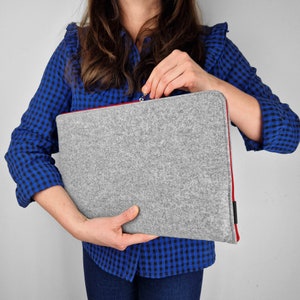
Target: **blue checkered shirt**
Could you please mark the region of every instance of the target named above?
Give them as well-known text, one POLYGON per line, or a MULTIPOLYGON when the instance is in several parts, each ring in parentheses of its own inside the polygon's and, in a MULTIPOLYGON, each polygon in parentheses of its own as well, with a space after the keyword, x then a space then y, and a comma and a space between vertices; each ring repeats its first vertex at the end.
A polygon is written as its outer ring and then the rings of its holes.
MULTIPOLYGON (((67 28, 66 34, 49 61, 38 89, 22 118, 20 126, 13 131, 11 144, 6 156, 10 172, 17 184, 16 192, 18 201, 22 207, 26 207, 32 201, 32 196, 39 191, 57 185, 64 185, 51 155, 58 151, 58 144, 55 120, 56 116, 64 112, 80 110, 124 102, 131 101, 140 97, 141 93, 137 92, 130 96, 126 96, 126 88, 88 92, 84 89, 80 74, 80 63, 76 55, 80 47, 78 38, 76 25, 72 23, 67 28)), ((256 70, 252 68, 234 44, 226 37, 227 29, 227 23, 213 26, 210 35, 205 38, 206 51, 205 70, 219 78, 228 82, 256 98, 259 102, 262 111, 263 127, 263 140, 261 144, 249 139, 242 134, 247 150, 265 150, 282 153, 289 153, 295 150, 299 142, 299 118, 292 112, 287 104, 283 104, 261 80, 256 74, 256 70)), ((131 246, 122 252, 114 249, 83 243, 85 249, 93 259, 103 270, 127 280, 133 280, 135 274, 146 277, 157 278, 195 271, 205 268, 213 264, 215 260, 215 254, 214 243, 210 241, 192 240, 161 237, 147 243, 131 246)), ((133 66, 139 61, 140 56, 136 46, 132 45, 130 60, 133 66)))

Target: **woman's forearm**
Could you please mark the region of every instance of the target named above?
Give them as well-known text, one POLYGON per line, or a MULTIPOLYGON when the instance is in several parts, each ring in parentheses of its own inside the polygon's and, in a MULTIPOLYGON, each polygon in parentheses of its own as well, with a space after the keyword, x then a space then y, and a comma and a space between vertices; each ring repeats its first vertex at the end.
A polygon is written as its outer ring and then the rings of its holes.
POLYGON ((231 121, 250 139, 257 142, 261 142, 262 138, 262 116, 260 106, 257 100, 253 97, 247 94, 230 84, 215 77, 213 77, 214 84, 212 89, 222 92, 227 100, 229 111, 231 121))
POLYGON ((37 193, 33 197, 36 202, 41 206, 59 223, 71 234, 75 237, 78 238, 81 226, 87 219, 78 209, 68 194, 62 186, 54 186, 47 189, 37 193))

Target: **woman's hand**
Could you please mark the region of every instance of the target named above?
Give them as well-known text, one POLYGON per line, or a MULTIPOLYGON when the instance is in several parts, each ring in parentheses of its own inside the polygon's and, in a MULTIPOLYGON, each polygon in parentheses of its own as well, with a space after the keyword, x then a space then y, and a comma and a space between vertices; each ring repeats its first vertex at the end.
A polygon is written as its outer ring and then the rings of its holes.
POLYGON ((142 88, 142 92, 149 95, 151 99, 158 98, 162 96, 168 96, 176 89, 192 92, 197 92, 211 90, 221 91, 227 100, 229 111, 231 121, 249 138, 258 142, 262 142, 262 120, 260 107, 258 101, 252 96, 247 94, 230 84, 208 73, 204 70, 186 53, 175 49, 171 54, 164 59, 154 68, 145 84, 142 88))
POLYGON ((178 50, 174 50, 171 54, 161 61, 153 70, 144 86, 142 88, 142 92, 145 94, 150 94, 150 98, 159 98, 164 95, 167 96, 171 94, 175 89, 179 89, 191 92, 195 92, 213 89, 213 85, 216 78, 205 71, 185 52, 178 50))
POLYGON ((123 233, 122 226, 126 223, 131 221, 137 217, 139 210, 137 206, 133 206, 119 215, 114 217, 88 219, 80 212, 64 188, 60 186, 53 186, 34 195, 34 199, 68 231, 72 235, 79 240, 103 246, 111 247, 122 251, 131 245, 147 242, 157 237, 156 236, 143 234, 131 234, 123 233))
POLYGON ((79 240, 103 246, 111 247, 121 251, 123 251, 129 246, 135 244, 147 242, 157 237, 155 236, 143 234, 132 234, 124 233, 122 229, 122 225, 131 221, 136 218, 139 212, 139 208, 137 206, 133 206, 116 217, 111 217, 98 218, 90 219, 86 219, 82 224, 79 231, 76 236, 79 240))

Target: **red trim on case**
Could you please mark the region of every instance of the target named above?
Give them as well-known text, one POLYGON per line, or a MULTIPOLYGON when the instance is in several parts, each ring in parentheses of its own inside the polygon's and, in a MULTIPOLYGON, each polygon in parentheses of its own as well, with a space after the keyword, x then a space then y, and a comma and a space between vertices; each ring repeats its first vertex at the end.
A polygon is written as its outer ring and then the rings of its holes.
MULTIPOLYGON (((231 194, 232 198, 232 202, 234 202, 236 203, 235 199, 234 180, 233 170, 232 157, 231 147, 230 138, 230 122, 228 105, 227 100, 225 101, 226 105, 227 118, 228 136, 229 153, 230 159, 230 164, 231 180, 231 184, 232 190, 231 194)), ((239 234, 237 220, 235 220, 235 224, 234 225, 236 235, 236 239, 237 243, 240 239, 240 235, 239 234)), ((233 206, 236 208, 236 205, 233 206)), ((236 212, 233 213, 236 214, 236 212)))
POLYGON ((139 100, 134 100, 132 101, 122 103, 112 104, 111 104, 103 106, 101 106, 79 110, 64 112, 61 114, 67 114, 77 112, 87 111, 91 111, 93 110, 105 108, 118 106, 130 104, 136 103, 141 101, 139 100))

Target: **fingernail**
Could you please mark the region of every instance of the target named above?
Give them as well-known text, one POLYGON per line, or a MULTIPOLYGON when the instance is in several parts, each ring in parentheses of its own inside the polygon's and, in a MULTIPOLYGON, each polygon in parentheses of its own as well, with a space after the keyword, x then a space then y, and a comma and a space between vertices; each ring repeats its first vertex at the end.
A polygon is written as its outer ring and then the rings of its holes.
POLYGON ((146 83, 142 88, 143 89, 141 89, 144 96, 146 96, 149 92, 149 88, 146 83))
POLYGON ((139 209, 140 208, 136 205, 135 205, 131 207, 130 210, 131 213, 138 213, 139 209))

